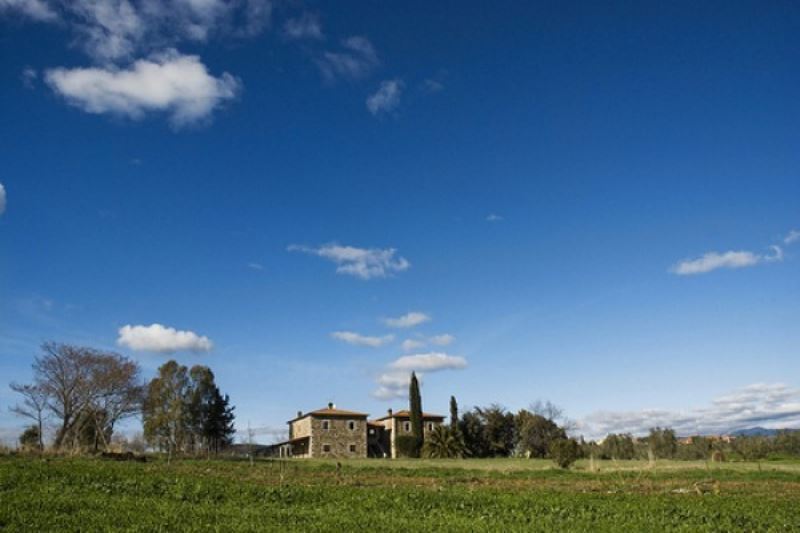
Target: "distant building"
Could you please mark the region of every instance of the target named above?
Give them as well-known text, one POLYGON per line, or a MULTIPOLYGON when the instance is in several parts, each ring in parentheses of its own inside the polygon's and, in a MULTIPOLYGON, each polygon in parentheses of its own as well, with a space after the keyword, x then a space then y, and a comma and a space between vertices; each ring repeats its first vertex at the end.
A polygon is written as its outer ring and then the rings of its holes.
MULTIPOLYGON (((387 415, 374 421, 370 422, 370 428, 375 430, 374 441, 380 445, 379 449, 385 457, 397 458, 397 452, 396 439, 401 436, 412 435, 410 411, 406 410, 395 412, 389 409, 387 415)), ((424 437, 427 437, 435 428, 443 423, 445 417, 429 413, 423 413, 423 421, 424 437)))
MULTIPOLYGON (((390 409, 387 415, 374 421, 367 421, 368 414, 338 408, 330 402, 327 407, 306 413, 298 412, 295 418, 286 422, 289 426, 289 437, 287 441, 277 444, 273 448, 280 457, 336 458, 397 457, 396 440, 398 436, 411 435, 410 412, 406 410, 395 413, 390 409)), ((426 436, 444 421, 445 417, 423 412, 424 435, 426 436)))
POLYGON ((335 404, 329 403, 327 407, 306 413, 298 412, 297 417, 287 422, 289 426, 289 440, 279 446, 280 456, 305 457, 326 457, 363 458, 367 457, 367 414, 336 408, 335 404))

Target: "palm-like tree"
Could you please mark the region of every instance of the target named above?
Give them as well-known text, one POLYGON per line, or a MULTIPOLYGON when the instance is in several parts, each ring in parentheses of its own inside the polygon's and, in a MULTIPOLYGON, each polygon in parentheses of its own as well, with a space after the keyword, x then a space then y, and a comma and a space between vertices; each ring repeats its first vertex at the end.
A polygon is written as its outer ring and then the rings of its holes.
POLYGON ((444 426, 438 426, 426 437, 423 449, 424 456, 430 458, 460 458, 464 457, 466 453, 466 449, 463 437, 457 428, 452 428, 444 426))

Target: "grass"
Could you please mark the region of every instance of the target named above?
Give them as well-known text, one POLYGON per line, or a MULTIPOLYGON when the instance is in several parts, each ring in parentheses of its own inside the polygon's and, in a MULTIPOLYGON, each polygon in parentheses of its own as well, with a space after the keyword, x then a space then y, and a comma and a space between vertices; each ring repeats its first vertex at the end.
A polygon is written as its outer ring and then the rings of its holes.
POLYGON ((645 462, 602 462, 599 472, 588 472, 588 463, 580 463, 571 471, 556 470, 548 461, 513 459, 451 461, 441 460, 344 460, 340 469, 334 461, 260 461, 251 467, 248 462, 188 460, 171 462, 121 463, 89 459, 0 457, 0 531, 31 531, 350 531, 368 528, 383 531, 647 531, 800 531, 800 462, 784 461, 765 464, 760 472, 754 463, 728 463, 707 468, 703 462, 658 462, 653 469, 645 462), (720 493, 697 494, 695 483, 716 479, 720 493))

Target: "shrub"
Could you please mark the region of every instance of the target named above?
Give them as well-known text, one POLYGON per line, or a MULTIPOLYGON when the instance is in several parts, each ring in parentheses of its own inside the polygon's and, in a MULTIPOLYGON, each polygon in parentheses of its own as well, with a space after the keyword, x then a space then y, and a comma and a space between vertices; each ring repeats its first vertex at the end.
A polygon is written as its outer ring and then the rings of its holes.
POLYGON ((412 457, 410 458, 418 457, 419 451, 417 439, 411 435, 404 435, 396 437, 395 444, 397 451, 397 456, 400 457, 412 457))
POLYGON ((22 449, 27 451, 40 450, 40 437, 38 425, 31 425, 20 435, 19 442, 22 449))
POLYGON ((457 428, 438 426, 427 436, 423 448, 423 456, 427 458, 462 458, 465 454, 465 447, 463 438, 457 428))
POLYGON ((561 468, 566 469, 570 467, 580 456, 580 447, 574 439, 566 438, 552 441, 550 445, 550 456, 555 463, 561 468))

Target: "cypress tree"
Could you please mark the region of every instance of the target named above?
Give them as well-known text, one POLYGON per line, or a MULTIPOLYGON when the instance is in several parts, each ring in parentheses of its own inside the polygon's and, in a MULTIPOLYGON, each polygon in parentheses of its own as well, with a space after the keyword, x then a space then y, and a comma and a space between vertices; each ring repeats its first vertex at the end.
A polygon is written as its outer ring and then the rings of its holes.
POLYGON ((410 419, 412 435, 416 442, 416 451, 415 456, 419 457, 424 440, 424 432, 421 397, 417 378, 414 372, 412 372, 409 390, 409 401, 410 419))
POLYGON ((455 430, 458 426, 458 407, 456 399, 454 396, 451 396, 450 401, 450 427, 455 430))

